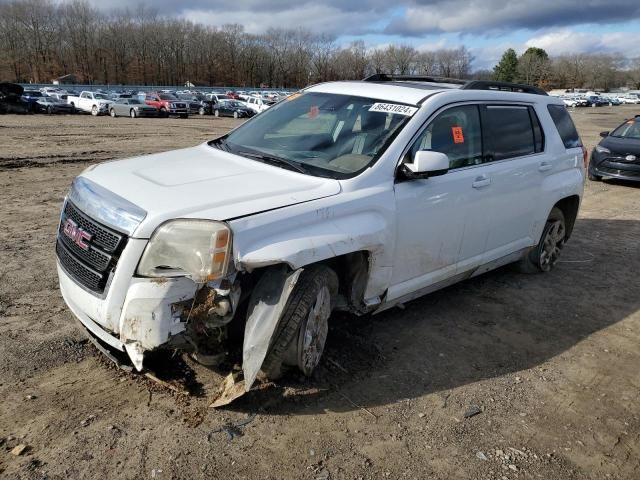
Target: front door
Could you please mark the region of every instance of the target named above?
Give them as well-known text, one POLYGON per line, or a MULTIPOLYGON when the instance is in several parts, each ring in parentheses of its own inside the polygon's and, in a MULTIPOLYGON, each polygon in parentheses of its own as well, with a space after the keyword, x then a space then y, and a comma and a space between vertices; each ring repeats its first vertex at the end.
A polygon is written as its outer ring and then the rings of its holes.
POLYGON ((488 227, 483 218, 484 209, 492 193, 491 179, 483 162, 482 136, 479 105, 460 105, 443 110, 427 125, 412 145, 403 161, 411 163, 416 152, 420 150, 432 150, 448 154, 451 169, 445 175, 424 179, 401 181, 395 185, 396 208, 396 238, 392 280, 386 299, 391 300, 399 298, 469 271, 479 264, 486 247, 488 227))

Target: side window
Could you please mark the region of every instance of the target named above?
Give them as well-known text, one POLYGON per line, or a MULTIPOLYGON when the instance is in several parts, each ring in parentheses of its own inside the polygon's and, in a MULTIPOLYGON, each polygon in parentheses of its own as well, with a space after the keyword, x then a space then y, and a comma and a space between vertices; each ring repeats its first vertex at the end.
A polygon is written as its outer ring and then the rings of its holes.
POLYGON ((81 98, 88 98, 88 94, 86 92, 82 92, 84 93, 81 93, 81 98))
POLYGON ((582 143, 574 124, 565 106, 563 105, 548 105, 547 107, 550 115, 559 133, 565 147, 566 148, 582 147, 582 143))
POLYGON ((530 118, 533 129, 534 135, 534 142, 535 152, 539 153, 544 151, 544 132, 540 123, 537 115, 534 108, 530 106, 529 111, 530 118))
POLYGON ((421 134, 412 146, 409 152, 409 158, 404 160, 411 163, 417 151, 428 150, 444 153, 449 157, 450 170, 482 163, 482 133, 480 121, 479 109, 477 105, 465 105, 463 106, 453 107, 442 112, 437 116, 433 120, 421 134))
POLYGON ((487 105, 483 109, 483 122, 486 145, 486 155, 487 161, 494 161, 523 156, 536 153, 536 148, 533 127, 528 106, 487 105))

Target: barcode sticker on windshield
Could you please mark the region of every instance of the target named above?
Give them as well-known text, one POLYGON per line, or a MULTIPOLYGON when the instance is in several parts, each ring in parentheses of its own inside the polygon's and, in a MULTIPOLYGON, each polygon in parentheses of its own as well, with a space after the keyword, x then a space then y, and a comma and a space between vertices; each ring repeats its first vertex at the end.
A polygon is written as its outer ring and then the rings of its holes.
POLYGON ((371 112, 378 112, 389 113, 407 116, 411 116, 419 109, 417 108, 404 105, 384 103, 374 103, 369 110, 371 112))

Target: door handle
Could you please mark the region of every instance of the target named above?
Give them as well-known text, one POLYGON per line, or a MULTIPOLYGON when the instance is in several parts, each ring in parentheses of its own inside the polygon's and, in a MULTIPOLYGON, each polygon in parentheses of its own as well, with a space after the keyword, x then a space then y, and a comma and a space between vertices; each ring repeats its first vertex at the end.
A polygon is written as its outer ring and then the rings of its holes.
POLYGON ((490 185, 491 181, 489 177, 486 175, 481 175, 477 177, 476 177, 472 184, 473 189, 474 188, 481 188, 490 185))
POLYGON ((545 161, 546 162, 541 162, 538 168, 539 171, 542 172, 548 171, 552 169, 553 167, 554 166, 550 163, 545 161))

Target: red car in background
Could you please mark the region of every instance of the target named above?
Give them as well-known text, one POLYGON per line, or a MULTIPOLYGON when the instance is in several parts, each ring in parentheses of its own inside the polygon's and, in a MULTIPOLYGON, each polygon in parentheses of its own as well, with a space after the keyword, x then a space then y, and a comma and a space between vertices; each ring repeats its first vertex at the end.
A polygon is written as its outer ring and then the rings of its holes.
POLYGON ((172 116, 178 116, 181 118, 188 118, 189 111, 188 108, 188 103, 178 98, 171 94, 165 93, 146 93, 144 102, 148 105, 156 107, 159 111, 161 116, 165 117, 172 116))
POLYGON ((226 96, 232 99, 239 100, 240 100, 240 97, 238 93, 234 91, 227 91, 226 94, 226 96))

